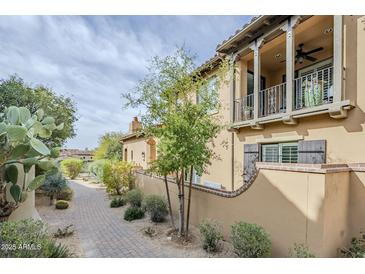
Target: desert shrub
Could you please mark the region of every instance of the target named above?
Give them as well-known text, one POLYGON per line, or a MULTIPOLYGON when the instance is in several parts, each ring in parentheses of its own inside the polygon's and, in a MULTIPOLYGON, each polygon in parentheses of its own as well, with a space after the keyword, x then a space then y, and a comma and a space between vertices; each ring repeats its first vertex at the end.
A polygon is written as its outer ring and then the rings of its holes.
POLYGON ((149 213, 152 222, 163 222, 168 214, 168 210, 166 201, 161 197, 157 195, 147 195, 143 200, 142 204, 142 208, 149 213))
POLYGON ((79 174, 81 170, 83 165, 83 161, 79 159, 71 158, 70 158, 62 161, 61 162, 61 169, 65 175, 69 177, 71 179, 75 179, 79 174))
POLYGON ((46 226, 43 222, 30 219, 24 219, 26 220, 4 222, 0 223, 0 243, 7 248, 1 249, 0 257, 5 258, 59 258, 72 257, 73 255, 66 246, 58 244, 48 235, 46 226))
POLYGON ((89 173, 94 176, 97 180, 98 184, 99 183, 103 182, 103 175, 104 165, 110 160, 100 159, 102 160, 97 160, 89 164, 88 169, 89 173))
POLYGON ((144 210, 142 208, 138 207, 130 207, 125 211, 124 216, 124 220, 129 221, 130 221, 143 218, 144 216, 144 210))
POLYGON ((106 161, 103 168, 103 182, 107 188, 108 193, 116 193, 121 196, 122 192, 132 188, 135 180, 133 173, 133 165, 128 162, 124 161, 106 161))
POLYGON ((270 237, 266 231, 261 227, 259 225, 246 223, 244 222, 239 222, 232 226, 231 234, 231 238, 235 253, 240 257, 249 258, 255 258, 270 257, 271 253, 271 242, 270 237))
POLYGON ((58 209, 67 209, 69 207, 69 203, 66 201, 62 200, 58 200, 55 205, 55 208, 58 209))
POLYGON ((46 245, 46 249, 45 253, 47 254, 47 258, 67 258, 74 257, 74 255, 69 249, 67 246, 60 243, 58 243, 54 241, 49 241, 47 247, 46 245))
POLYGON ((297 258, 315 258, 315 256, 314 254, 310 252, 309 248, 303 244, 299 244, 295 243, 293 249, 291 249, 289 253, 290 257, 297 258))
POLYGON ((128 191, 126 194, 126 199, 129 204, 133 207, 141 207, 142 202, 143 198, 143 195, 141 191, 137 189, 135 189, 128 191))
POLYGON ((350 247, 343 248, 340 250, 342 255, 345 257, 350 258, 364 258, 365 256, 365 233, 363 232, 361 232, 359 238, 353 237, 351 240, 350 247))
POLYGON ((67 188, 67 181, 60 172, 46 177, 45 181, 41 188, 45 193, 46 195, 50 197, 51 202, 60 192, 67 188))
POLYGON ((73 196, 73 191, 68 185, 67 187, 63 189, 57 194, 56 199, 59 200, 71 201, 73 196))
POLYGON ((125 205, 126 203, 125 198, 123 197, 115 197, 111 200, 110 205, 110 207, 113 208, 117 208, 125 205))
POLYGON ((203 249, 209 252, 213 252, 217 251, 219 244, 219 242, 223 239, 223 235, 221 231, 221 229, 217 223, 213 221, 204 220, 203 222, 199 224, 199 229, 202 240, 203 245, 203 249))

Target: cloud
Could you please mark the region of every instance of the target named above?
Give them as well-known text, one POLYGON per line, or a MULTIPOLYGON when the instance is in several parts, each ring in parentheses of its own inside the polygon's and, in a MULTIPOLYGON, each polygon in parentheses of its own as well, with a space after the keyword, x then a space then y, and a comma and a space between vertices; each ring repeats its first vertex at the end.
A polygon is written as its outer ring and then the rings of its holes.
POLYGON ((216 45, 225 39, 249 20, 250 16, 0 16, 0 78, 5 78, 15 73, 31 84, 42 84, 52 88, 56 93, 70 96, 77 102, 79 120, 76 125, 77 137, 68 141, 67 147, 83 148, 87 147, 92 148, 96 146, 99 137, 104 133, 110 131, 127 131, 129 121, 141 110, 135 109, 122 109, 121 93, 131 90, 140 79, 145 75, 148 62, 153 56, 171 54, 176 46, 184 44, 191 52, 197 54, 197 64, 201 63, 212 56, 215 52, 216 45))

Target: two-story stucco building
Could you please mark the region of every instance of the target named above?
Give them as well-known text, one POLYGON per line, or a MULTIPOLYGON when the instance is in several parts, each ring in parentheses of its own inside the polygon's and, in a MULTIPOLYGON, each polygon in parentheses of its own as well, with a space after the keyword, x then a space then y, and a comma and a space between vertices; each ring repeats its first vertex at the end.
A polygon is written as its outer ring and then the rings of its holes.
MULTIPOLYGON (((201 67, 217 63, 222 56, 229 57, 233 67, 228 83, 219 88, 219 97, 222 107, 218 113, 228 127, 220 132, 215 141, 215 152, 221 157, 214 161, 203 176, 194 180, 196 184, 193 196, 193 221, 197 223, 205 218, 215 218, 224 224, 225 233, 229 234, 229 225, 239 220, 260 224, 272 235, 274 256, 287 256, 287 250, 295 243, 304 243, 319 256, 337 256, 339 248, 347 244, 350 238, 365 228, 365 28, 365 16, 257 16, 240 30, 216 47, 217 55, 201 67)), ((156 181, 140 175, 141 185, 146 191, 163 193, 163 188, 154 187, 146 181, 156 181)), ((146 156, 148 150, 147 141, 142 138, 133 141, 143 141, 146 156)), ((209 74, 214 76, 214 68, 209 74)))

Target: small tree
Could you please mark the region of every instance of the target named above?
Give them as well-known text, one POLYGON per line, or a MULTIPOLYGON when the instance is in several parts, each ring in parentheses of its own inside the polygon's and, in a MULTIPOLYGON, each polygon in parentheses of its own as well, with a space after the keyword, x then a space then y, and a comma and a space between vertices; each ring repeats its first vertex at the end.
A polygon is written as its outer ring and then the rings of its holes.
POLYGON ((105 133, 99 140, 99 144, 98 147, 95 152, 95 159, 100 160, 102 159, 115 160, 117 161, 122 160, 123 146, 121 142, 120 141, 123 135, 122 133, 116 132, 105 133))
POLYGON ((169 174, 174 174, 178 189, 179 209, 179 235, 187 235, 189 220, 190 201, 193 171, 201 175, 214 155, 212 149, 209 145, 220 130, 220 125, 218 117, 212 116, 213 111, 219 110, 218 87, 226 75, 226 61, 222 61, 215 70, 216 85, 212 85, 209 77, 200 70, 196 70, 192 57, 183 49, 178 49, 174 55, 163 58, 156 57, 152 60, 147 77, 140 82, 134 91, 126 95, 127 106, 143 106, 147 111, 142 117, 143 130, 146 136, 152 136, 158 138, 158 158, 153 165, 154 170, 166 177, 169 174), (185 184, 189 180, 189 191, 187 220, 185 229, 185 184), (190 173, 189 178, 185 178, 185 173, 190 173), (200 98, 197 105, 195 98, 200 98))
POLYGON ((128 162, 124 161, 106 161, 104 165, 103 172, 103 182, 106 186, 108 192, 112 193, 116 193, 119 195, 121 195, 123 191, 133 188, 134 180, 133 169, 133 165, 128 162))
POLYGON ((79 159, 73 158, 68 158, 70 159, 66 159, 61 162, 61 168, 64 173, 71 179, 75 179, 79 174, 80 173, 83 166, 83 161, 79 159))

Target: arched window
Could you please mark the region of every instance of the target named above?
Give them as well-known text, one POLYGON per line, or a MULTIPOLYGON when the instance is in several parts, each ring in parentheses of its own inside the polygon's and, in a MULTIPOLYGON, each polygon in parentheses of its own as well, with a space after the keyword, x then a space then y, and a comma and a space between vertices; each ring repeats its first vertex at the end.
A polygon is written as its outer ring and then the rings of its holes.
POLYGON ((131 150, 131 161, 133 161, 133 150, 131 150))
POLYGON ((127 161, 128 159, 128 152, 126 147, 124 150, 124 161, 127 161))

